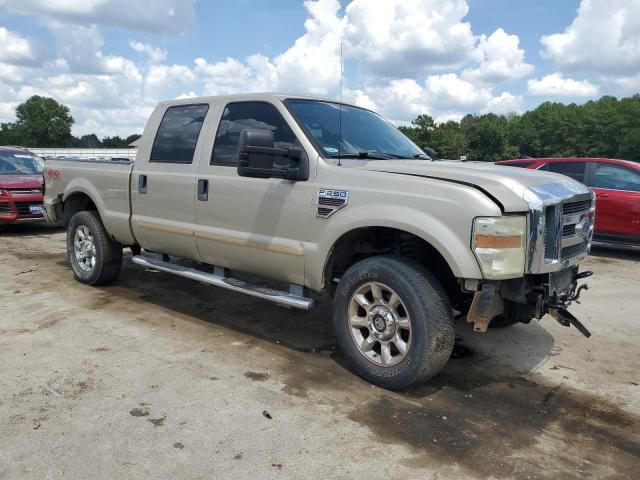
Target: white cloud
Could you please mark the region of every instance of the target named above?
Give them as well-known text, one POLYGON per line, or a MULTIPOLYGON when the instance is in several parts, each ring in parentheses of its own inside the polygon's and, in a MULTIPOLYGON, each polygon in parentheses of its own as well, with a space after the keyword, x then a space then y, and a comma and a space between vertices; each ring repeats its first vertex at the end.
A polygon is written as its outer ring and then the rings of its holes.
MULTIPOLYGON (((343 93, 344 100, 378 111, 397 123, 406 123, 422 113, 428 113, 438 120, 461 118, 464 114, 489 112, 506 113, 522 110, 522 97, 496 89, 497 84, 526 76, 533 68, 526 62, 518 37, 498 29, 491 35, 474 36, 468 23, 463 21, 469 7, 466 0, 353 0, 342 10, 339 0, 307 0, 303 3, 308 13, 303 34, 279 54, 268 56, 258 53, 242 58, 211 59, 199 57, 186 64, 167 64, 168 51, 153 44, 130 40, 131 52, 126 56, 108 54, 100 29, 101 25, 115 25, 131 29, 163 31, 163 24, 179 22, 182 14, 178 9, 192 9, 193 1, 162 0, 150 3, 118 0, 0 0, 0 6, 16 12, 35 15, 53 33, 52 58, 34 67, 11 67, 0 72, 0 117, 33 94, 48 95, 68 105, 75 119, 74 134, 123 135, 141 131, 148 113, 158 101, 170 98, 191 98, 197 95, 218 95, 242 92, 273 91, 312 94, 338 98, 340 82, 340 43, 343 39, 346 64, 361 66, 357 85, 347 85, 343 93), (170 13, 161 18, 157 15, 160 10, 170 13), (19 78, 20 86, 10 78, 19 78)), ((177 27, 166 31, 174 33, 177 27)))
POLYGON ((184 65, 163 65, 151 65, 148 70, 145 79, 144 93, 150 102, 159 99, 164 99, 169 93, 175 85, 180 85, 191 84, 195 82, 196 78, 192 70, 184 65))
POLYGON ((541 37, 544 48, 543 54, 554 61, 563 70, 586 70, 609 74, 613 73, 629 75, 640 71, 640 2, 636 0, 582 0, 576 17, 564 32, 541 37))
POLYGON ((161 63, 166 60, 168 54, 166 50, 147 44, 140 42, 135 41, 131 41, 130 44, 131 48, 138 53, 144 54, 148 56, 149 62, 154 64, 161 63))
POLYGON ((292 47, 276 57, 273 62, 276 72, 276 85, 279 90, 288 91, 305 91, 312 94, 326 95, 337 87, 340 82, 340 42, 344 21, 337 16, 340 5, 338 0, 306 0, 304 4, 310 15, 305 24, 306 33, 295 41, 292 47))
POLYGON ((233 58, 228 58, 224 61, 209 63, 203 58, 196 58, 195 63, 195 71, 202 76, 205 84, 204 89, 205 94, 212 95, 226 94, 250 91, 268 91, 272 90, 323 95, 336 94, 340 81, 340 37, 344 22, 336 16, 340 7, 338 0, 306 0, 304 4, 310 14, 305 24, 306 33, 298 38, 290 48, 271 59, 260 54, 251 55, 243 62, 233 58))
POLYGON ((543 56, 552 59, 561 71, 581 71, 599 75, 603 92, 617 96, 631 95, 640 92, 640 2, 636 0, 610 0, 606 1, 582 0, 575 19, 563 32, 541 37, 541 41, 544 47, 543 56))
POLYGON ((433 106, 442 110, 463 109, 470 112, 477 111, 485 106, 492 98, 491 88, 483 87, 479 87, 472 83, 459 77, 454 73, 430 76, 426 80, 426 88, 428 92, 433 106))
POLYGON ((554 73, 539 79, 532 79, 527 82, 527 93, 532 96, 553 97, 595 97, 599 92, 599 87, 586 80, 576 80, 564 77, 561 73, 554 73))
POLYGON ((37 57, 34 46, 31 41, 17 33, 9 30, 4 27, 0 26, 0 61, 9 64, 25 64, 34 62, 37 57))
POLYGON ((194 0, 46 0, 0 0, 0 6, 14 13, 30 15, 66 23, 81 25, 106 25, 165 34, 172 34, 190 31, 195 24, 195 13, 194 0))
POLYGON ((487 104, 485 108, 481 110, 481 113, 493 113, 507 115, 513 113, 521 113, 523 110, 523 100, 522 96, 517 96, 508 92, 504 92, 497 97, 493 97, 487 104))
POLYGON ((415 118, 420 113, 431 113, 431 108, 424 87, 415 80, 407 78, 405 79, 395 79, 388 81, 380 81, 365 85, 364 90, 359 96, 361 101, 366 99, 371 103, 370 107, 387 117, 395 122, 400 122, 404 120, 415 118))
POLYGON ((411 75, 438 67, 449 67, 458 65, 471 58, 476 41, 469 23, 462 21, 469 9, 466 0, 387 0, 383 2, 375 0, 354 0, 347 5, 345 11, 348 22, 345 28, 345 37, 350 55, 356 56, 366 62, 376 74, 395 78, 411 75))
POLYGON ((625 96, 629 96, 640 93, 640 73, 635 75, 625 76, 617 76, 602 75, 601 78, 602 85, 601 90, 606 94, 625 96))
POLYGON ((17 66, 0 62, 0 80, 5 82, 14 83, 18 83, 23 82, 27 73, 27 69, 22 67, 17 66))
POLYGON ((491 88, 478 86, 453 74, 430 75, 422 85, 413 79, 397 79, 369 84, 361 91, 354 91, 358 94, 351 93, 345 98, 349 101, 376 110, 396 123, 406 123, 422 113, 432 115, 437 122, 460 118, 468 113, 492 113, 505 114, 522 111, 523 98, 504 92, 496 96, 491 88))
POLYGON ((465 79, 486 84, 494 84, 522 78, 532 73, 534 69, 533 65, 526 63, 524 50, 519 48, 519 36, 507 34, 503 29, 499 28, 491 36, 481 35, 478 45, 474 54, 479 63, 475 68, 464 69, 463 75, 465 79))

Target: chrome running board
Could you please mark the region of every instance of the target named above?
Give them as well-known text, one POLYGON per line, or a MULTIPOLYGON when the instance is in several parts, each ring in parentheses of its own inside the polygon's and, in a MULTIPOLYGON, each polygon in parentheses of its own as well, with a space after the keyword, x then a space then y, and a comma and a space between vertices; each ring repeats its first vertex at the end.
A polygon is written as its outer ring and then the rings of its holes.
POLYGON ((302 310, 309 310, 313 307, 314 301, 312 299, 282 291, 259 286, 234 278, 203 272, 195 269, 149 257, 137 255, 132 257, 132 261, 136 264, 149 268, 219 287, 238 292, 266 300, 279 305, 302 310))

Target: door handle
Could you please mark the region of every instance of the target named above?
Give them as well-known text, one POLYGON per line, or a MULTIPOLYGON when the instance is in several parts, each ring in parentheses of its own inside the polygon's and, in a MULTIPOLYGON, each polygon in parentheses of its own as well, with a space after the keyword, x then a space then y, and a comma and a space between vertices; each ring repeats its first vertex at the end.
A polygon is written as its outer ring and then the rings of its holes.
POLYGON ((147 176, 142 174, 138 176, 138 192, 141 194, 146 194, 147 192, 147 176))
POLYGON ((596 196, 598 198, 607 198, 609 197, 608 194, 604 193, 597 193, 596 196))
POLYGON ((206 179, 198 179, 197 188, 197 197, 199 201, 208 201, 208 191, 209 181, 206 179))

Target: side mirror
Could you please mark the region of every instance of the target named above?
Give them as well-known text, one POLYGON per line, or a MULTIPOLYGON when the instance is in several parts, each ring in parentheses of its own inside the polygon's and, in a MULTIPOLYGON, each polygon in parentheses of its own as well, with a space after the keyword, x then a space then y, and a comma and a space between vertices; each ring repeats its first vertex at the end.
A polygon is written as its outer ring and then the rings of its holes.
POLYGON ((308 179, 308 174, 304 175, 305 166, 299 165, 306 156, 303 150, 298 148, 279 148, 274 146, 274 136, 271 130, 252 130, 246 129, 241 132, 239 143, 239 160, 237 170, 239 176, 259 178, 281 178, 295 181, 308 179), (285 168, 279 167, 274 167, 274 160, 275 156, 288 157, 294 165, 285 168))

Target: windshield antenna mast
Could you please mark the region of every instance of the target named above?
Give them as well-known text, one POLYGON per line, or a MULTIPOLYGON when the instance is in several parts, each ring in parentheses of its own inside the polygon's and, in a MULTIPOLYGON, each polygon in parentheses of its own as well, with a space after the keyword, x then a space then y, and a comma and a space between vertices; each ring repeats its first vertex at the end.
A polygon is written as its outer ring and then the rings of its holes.
POLYGON ((342 112, 343 90, 343 73, 344 69, 343 56, 343 43, 341 39, 340 44, 340 87, 339 108, 339 112, 338 127, 339 131, 338 152, 338 166, 341 166, 341 154, 342 132, 342 112))

